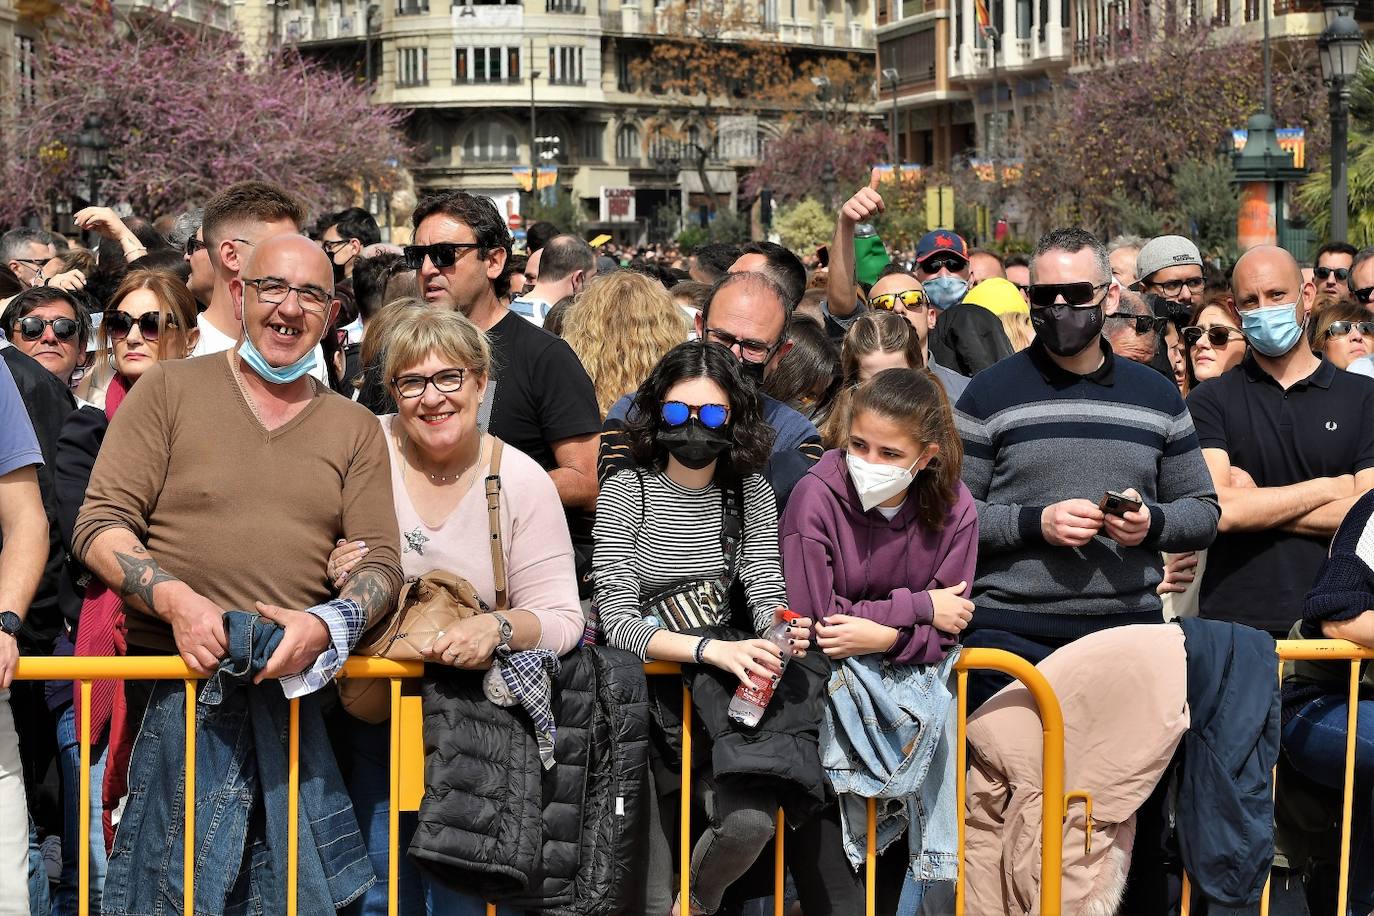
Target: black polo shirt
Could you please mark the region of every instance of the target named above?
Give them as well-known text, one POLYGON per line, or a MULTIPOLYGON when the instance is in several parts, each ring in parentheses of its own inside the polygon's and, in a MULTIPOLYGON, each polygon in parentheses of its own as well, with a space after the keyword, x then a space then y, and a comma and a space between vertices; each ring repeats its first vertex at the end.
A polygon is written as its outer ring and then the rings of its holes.
MULTIPOLYGON (((1374 380, 1340 370, 1324 358, 1313 374, 1285 391, 1248 353, 1240 365, 1196 388, 1187 399, 1201 447, 1225 450, 1232 465, 1248 471, 1258 487, 1281 487, 1317 478, 1353 474, 1374 466, 1374 380)), ((1304 597, 1314 583, 1327 554, 1327 539, 1274 531, 1219 534, 1209 554, 1200 592, 1201 616, 1208 618, 1235 621, 1270 631, 1286 631, 1301 615, 1304 597)))

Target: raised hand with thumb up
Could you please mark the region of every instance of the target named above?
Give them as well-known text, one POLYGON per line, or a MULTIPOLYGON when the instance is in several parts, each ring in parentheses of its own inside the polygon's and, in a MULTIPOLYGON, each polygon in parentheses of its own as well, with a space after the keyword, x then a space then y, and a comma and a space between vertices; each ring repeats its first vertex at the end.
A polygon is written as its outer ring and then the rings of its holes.
POLYGON ((840 218, 852 224, 862 223, 870 220, 885 211, 885 205, 878 189, 881 178, 881 174, 878 168, 873 168, 869 185, 858 190, 841 208, 840 218))

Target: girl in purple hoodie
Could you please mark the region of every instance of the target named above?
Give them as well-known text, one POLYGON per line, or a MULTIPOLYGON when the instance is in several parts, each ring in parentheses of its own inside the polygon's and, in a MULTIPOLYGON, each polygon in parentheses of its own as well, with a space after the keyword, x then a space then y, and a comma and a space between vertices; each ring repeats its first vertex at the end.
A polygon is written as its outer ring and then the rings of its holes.
MULTIPOLYGON (((973 604, 965 597, 974 574, 978 529, 974 501, 960 478, 962 446, 943 386, 925 369, 887 369, 854 390, 844 447, 829 451, 795 487, 781 524, 783 566, 790 608, 815 622, 816 642, 825 654, 837 662, 850 657, 880 653, 894 665, 928 665, 942 660, 972 618, 973 604)), ((845 860, 837 818, 823 816, 807 829, 805 842, 833 852, 818 857, 832 886, 860 882, 845 860)), ((889 912, 902 883, 902 856, 882 856, 879 871, 879 912, 889 912)))
POLYGON ((846 447, 828 451, 796 486, 781 524, 783 564, 791 609, 816 622, 817 643, 833 659, 881 652, 895 664, 926 664, 940 661, 971 619, 973 604, 964 597, 973 578, 978 534, 976 510, 971 495, 960 479, 962 448, 948 400, 936 377, 926 370, 891 369, 881 372, 854 392, 846 447))

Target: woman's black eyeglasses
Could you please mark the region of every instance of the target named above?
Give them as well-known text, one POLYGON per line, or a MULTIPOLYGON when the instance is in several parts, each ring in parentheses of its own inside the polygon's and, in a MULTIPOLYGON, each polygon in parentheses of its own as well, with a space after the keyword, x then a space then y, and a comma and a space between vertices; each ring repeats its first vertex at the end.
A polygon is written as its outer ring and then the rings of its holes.
POLYGON ((403 251, 406 267, 412 270, 420 270, 427 256, 436 268, 443 269, 451 266, 456 263, 460 256, 459 252, 470 249, 479 250, 483 247, 476 243, 438 243, 429 245, 414 245, 404 246, 403 251))
POLYGON ((68 318, 45 319, 31 315, 20 319, 16 326, 23 339, 27 341, 37 341, 43 336, 45 328, 50 326, 57 340, 67 341, 77 336, 79 328, 78 324, 75 320, 68 318))
MULTIPOLYGON (((124 312, 116 310, 105 313, 103 325, 110 340, 117 341, 126 339, 134 326, 138 327, 141 339, 150 342, 157 342, 164 325, 158 312, 154 311, 145 312, 136 318, 124 312)), ((178 328, 176 319, 169 315, 166 320, 165 328, 178 328)))
POLYGON ((423 395, 427 387, 432 384, 436 391, 445 394, 460 391, 464 382, 466 370, 460 368, 444 369, 430 376, 412 375, 404 375, 393 378, 392 383, 396 391, 402 398, 413 399, 423 395))

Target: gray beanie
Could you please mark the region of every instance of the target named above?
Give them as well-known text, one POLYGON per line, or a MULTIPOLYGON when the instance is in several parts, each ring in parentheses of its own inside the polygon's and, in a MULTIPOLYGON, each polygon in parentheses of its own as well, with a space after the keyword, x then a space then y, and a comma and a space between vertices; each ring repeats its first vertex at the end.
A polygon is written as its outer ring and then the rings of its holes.
POLYGON ((1185 265, 1195 265, 1202 268, 1202 260, 1197 246, 1190 240, 1184 237, 1175 235, 1168 235, 1154 238, 1145 244, 1138 253, 1136 263, 1136 289, 1148 278, 1156 272, 1166 268, 1185 265))

